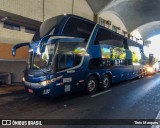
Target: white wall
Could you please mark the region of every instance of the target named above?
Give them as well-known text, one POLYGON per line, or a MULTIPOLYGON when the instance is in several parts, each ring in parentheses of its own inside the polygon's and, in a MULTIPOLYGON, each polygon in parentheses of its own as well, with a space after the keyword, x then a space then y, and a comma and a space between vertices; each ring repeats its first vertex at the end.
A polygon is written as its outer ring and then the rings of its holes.
POLYGON ((78 15, 84 17, 88 19, 93 20, 94 14, 90 7, 86 1, 87 0, 74 0, 74 9, 73 13, 76 15, 78 15))
MULTIPOLYGON (((81 16, 91 20, 93 20, 93 15, 94 15, 90 7, 86 1, 87 0, 74 0, 74 3, 73 0, 44 0, 44 20, 45 20, 54 16, 55 16, 66 13, 71 14, 72 14, 72 3, 73 5, 73 14, 81 16)), ((0 10, 2 10, 10 12, 22 16, 36 20, 43 22, 43 0, 0 0, 0 10)), ((31 40, 33 36, 33 34, 30 34, 23 32, 6 29, 4 29, 2 24, 0 24, 0 42, 5 43, 12 43, 14 44, 20 42, 26 42, 31 40)))
MULTIPOLYGON (((136 41, 136 38, 141 39, 142 37, 139 31, 137 30, 135 30, 131 32, 132 37, 133 35, 133 40, 136 41)), ((143 41, 141 40, 137 40, 138 43, 143 44, 143 41)))
POLYGON ((27 33, 22 31, 18 31, 7 29, 0 27, 0 43, 4 43, 15 44, 22 42, 26 42, 31 41, 31 40, 33 36, 33 34, 27 33))
MULTIPOLYGON (((120 27, 121 30, 119 30, 119 33, 122 34, 122 30, 127 32, 127 30, 124 23, 123 22, 117 14, 114 14, 114 12, 107 11, 103 12, 97 15, 100 17, 106 20, 110 20, 112 24, 113 25, 119 27, 120 27)), ((112 28, 113 27, 109 28, 112 29, 112 28)))
POLYGON ((42 20, 43 16, 43 4, 42 0, 0 0, 0 10, 2 10, 16 14, 20 15, 21 16, 27 17, 35 20, 42 21, 43 19, 42 20))
MULTIPOLYGON (((122 30, 127 32, 127 30, 124 23, 120 17, 121 16, 117 16, 119 15, 114 13, 114 12, 107 11, 105 12, 101 12, 98 16, 106 20, 110 20, 112 24, 110 27, 110 29, 112 29, 112 25, 114 25, 118 27, 120 27, 121 30, 118 31, 118 33, 122 34, 122 30)), ((141 39, 142 37, 138 30, 135 30, 130 33, 133 37, 133 40, 136 41, 136 38, 141 39)), ((143 41, 141 40, 137 40, 138 43, 143 44, 143 41)))
POLYGON ((45 7, 44 13, 45 11, 44 16, 45 20, 54 16, 56 16, 62 14, 67 13, 71 14, 72 12, 72 0, 45 0, 45 5, 44 3, 45 7))
MULTIPOLYGON (((23 16, 29 18, 40 21, 43 21, 43 0, 0 0, 0 10, 2 10, 23 16)), ((73 0, 44 0, 44 19, 47 19, 51 17, 66 13, 68 14, 72 14, 72 4, 73 0)), ((93 12, 90 7, 86 1, 87 0, 74 0, 74 2, 73 13, 80 16, 93 20, 93 12)))

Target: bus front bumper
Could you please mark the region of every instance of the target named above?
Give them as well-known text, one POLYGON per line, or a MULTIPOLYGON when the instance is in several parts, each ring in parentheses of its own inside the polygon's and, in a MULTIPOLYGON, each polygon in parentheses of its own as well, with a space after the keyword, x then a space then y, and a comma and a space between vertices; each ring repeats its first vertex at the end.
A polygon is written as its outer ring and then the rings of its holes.
POLYGON ((51 84, 49 84, 45 86, 43 86, 38 83, 32 83, 27 81, 23 81, 25 86, 25 90, 29 93, 34 95, 45 96, 49 96, 53 95, 53 86, 53 82, 51 86, 51 84))

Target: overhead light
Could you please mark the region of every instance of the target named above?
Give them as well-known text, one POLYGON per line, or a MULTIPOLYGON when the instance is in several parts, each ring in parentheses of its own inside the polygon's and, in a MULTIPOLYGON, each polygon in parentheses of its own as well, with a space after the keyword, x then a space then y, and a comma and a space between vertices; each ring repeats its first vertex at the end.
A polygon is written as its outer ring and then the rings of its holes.
POLYGON ((2 21, 4 21, 8 19, 8 17, 4 17, 0 19, 2 21))

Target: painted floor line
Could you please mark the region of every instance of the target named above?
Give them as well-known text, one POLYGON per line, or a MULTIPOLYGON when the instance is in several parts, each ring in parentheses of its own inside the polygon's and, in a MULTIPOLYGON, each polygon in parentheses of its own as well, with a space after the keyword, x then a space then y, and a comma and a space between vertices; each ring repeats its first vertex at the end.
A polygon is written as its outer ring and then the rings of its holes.
POLYGON ((108 90, 106 91, 105 91, 95 94, 89 97, 93 97, 92 98, 103 94, 109 92, 113 90, 108 90))
POLYGON ((133 83, 140 81, 138 80, 136 80, 134 81, 130 82, 133 83))
POLYGON ((135 83, 139 81, 140 80, 134 80, 136 81, 132 81, 128 83, 124 83, 122 86, 127 86, 129 84, 135 83))
MULTIPOLYGON (((152 127, 150 128, 160 128, 160 125, 152 125, 152 127)), ((156 118, 156 119, 160 119, 160 110, 156 118)), ((159 123, 160 123, 160 122, 159 121, 159 123)))

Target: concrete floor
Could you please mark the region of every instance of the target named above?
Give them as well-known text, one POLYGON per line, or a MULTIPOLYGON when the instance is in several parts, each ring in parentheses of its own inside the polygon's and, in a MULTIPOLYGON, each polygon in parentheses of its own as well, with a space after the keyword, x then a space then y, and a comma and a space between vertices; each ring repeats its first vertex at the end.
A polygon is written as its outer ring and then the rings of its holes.
MULTIPOLYGON (((86 95, 82 93, 72 94, 59 97, 55 99, 38 98, 27 93, 23 93, 11 95, 0 97, 0 118, 11 119, 155 119, 157 116, 160 110, 160 73, 152 76, 148 76, 144 78, 139 80, 137 79, 124 82, 114 85, 106 91, 100 91, 93 95, 86 95)), ((120 128, 151 128, 151 125, 132 125, 128 126, 128 125, 123 126, 103 125, 85 125, 84 127, 91 127, 98 128, 96 127, 113 128, 115 127, 120 128)), ((73 125, 55 126, 53 127, 65 127, 69 128, 72 127, 76 127, 73 125)), ((79 124, 78 128, 83 126, 79 124)))

